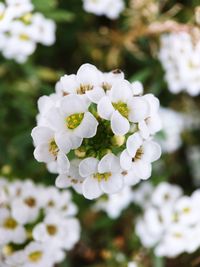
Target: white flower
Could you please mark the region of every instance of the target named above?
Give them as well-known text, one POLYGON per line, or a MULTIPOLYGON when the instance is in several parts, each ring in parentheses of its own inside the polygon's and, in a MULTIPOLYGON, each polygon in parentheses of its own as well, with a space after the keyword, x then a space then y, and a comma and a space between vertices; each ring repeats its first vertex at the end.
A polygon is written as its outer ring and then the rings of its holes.
POLYGON ((23 15, 27 14, 29 12, 33 11, 33 5, 30 0, 6 0, 6 3, 8 7, 8 11, 12 13, 13 18, 18 18, 22 16, 23 15))
POLYGON ((83 64, 78 70, 76 75, 72 74, 73 75, 64 75, 60 80, 57 85, 57 93, 61 93, 64 95, 73 94, 77 94, 81 96, 88 102, 92 101, 96 103, 105 95, 103 88, 101 86, 103 82, 103 74, 94 66, 90 64, 83 64))
POLYGON ((55 43, 55 34, 56 26, 54 22, 54 21, 47 19, 41 14, 40 13, 36 13, 32 16, 31 21, 33 25, 33 30, 34 34, 33 38, 36 42, 41 43, 44 45, 49 46, 55 43))
POLYGON ((25 242, 26 238, 26 232, 23 226, 24 225, 19 224, 13 217, 10 211, 6 208, 0 208, 0 246, 5 245, 12 242, 17 244, 21 244, 25 242))
POLYGON ((101 194, 105 193, 110 194, 118 192, 123 186, 123 177, 121 173, 120 172, 119 159, 115 156, 112 154, 108 154, 105 156, 99 161, 95 158, 90 157, 85 159, 80 163, 79 167, 79 171, 81 176, 86 178, 83 183, 83 194, 86 198, 91 199, 98 198, 101 194))
POLYGON ((79 165, 81 161, 77 159, 75 159, 70 162, 70 167, 69 171, 65 174, 60 174, 56 179, 56 186, 59 188, 67 188, 71 186, 77 191, 75 192, 82 193, 82 184, 84 180, 84 178, 80 176, 79 171, 79 165))
POLYGON ((93 13, 97 15, 104 15, 111 19, 115 19, 119 17, 119 14, 123 11, 124 7, 124 3, 123 0, 87 0, 83 0, 84 5, 84 9, 85 11, 93 13))
POLYGON ((155 250, 155 254, 158 256, 166 256, 171 258, 175 257, 180 254, 184 251, 187 245, 188 233, 188 229, 183 226, 175 224, 170 227, 169 228, 161 243, 157 246, 155 250))
POLYGON ((111 127, 114 134, 119 135, 123 135, 127 133, 130 129, 130 122, 138 122, 142 120, 147 117, 149 109, 149 105, 143 98, 139 97, 132 97, 131 85, 125 81, 123 81, 113 86, 110 91, 108 96, 103 97, 98 104, 98 113, 102 119, 111 120, 111 127))
POLYGON ((125 170, 132 170, 136 177, 138 177, 145 180, 149 178, 151 174, 151 163, 159 158, 161 154, 161 151, 160 146, 156 143, 152 141, 143 141, 141 137, 138 133, 136 133, 132 135, 127 139, 127 149, 125 149, 122 153, 120 157, 120 161, 121 167, 125 170))
POLYGON ((61 249, 69 250, 74 247, 75 243, 79 240, 80 236, 80 226, 78 221, 74 218, 68 218, 66 219, 61 215, 57 212, 55 212, 47 215, 42 223, 36 225, 36 226, 33 231, 33 236, 36 241, 48 243, 48 241, 51 245, 61 249))
POLYGON ((123 210, 127 208, 130 204, 132 201, 133 197, 133 193, 130 187, 126 186, 128 187, 124 187, 123 190, 118 193, 112 194, 113 195, 108 195, 108 197, 107 199, 101 198, 98 200, 94 207, 95 210, 102 210, 106 212, 108 216, 112 219, 115 219, 119 217, 123 210))
POLYGON ((161 46, 159 54, 159 58, 161 62, 166 73, 165 78, 168 84, 169 90, 173 93, 178 93, 182 91, 185 91, 191 95, 194 96, 198 95, 200 91, 200 60, 199 56, 200 48, 200 41, 194 42, 192 36, 186 32, 179 32, 177 33, 172 33, 161 36, 161 46))
POLYGON ((37 242, 31 242, 31 243, 27 245, 25 249, 23 254, 21 255, 23 262, 22 267, 46 267, 53 267, 53 266, 56 262, 57 251, 53 250, 50 246, 50 245, 47 246, 39 243, 37 242))
POLYGON ((64 151, 69 151, 70 149, 74 149, 80 146, 81 142, 82 142, 83 138, 91 138, 96 134, 98 123, 96 119, 88 110, 88 105, 80 96, 72 94, 64 97, 63 98, 60 104, 60 109, 51 109, 48 113, 48 120, 50 125, 56 132, 56 142, 59 148, 64 151))
POLYGON ((152 205, 151 204, 150 200, 154 189, 150 182, 146 181, 144 182, 140 183, 139 187, 133 191, 133 199, 134 203, 135 203, 140 206, 145 208, 146 207, 150 205, 152 205))
POLYGON ((158 141, 161 146, 163 151, 166 153, 171 153, 175 151, 181 146, 182 142, 181 138, 181 134, 184 129, 184 116, 181 114, 170 109, 164 108, 160 108, 159 113, 161 118, 162 124, 162 131, 164 136, 163 137, 158 135, 156 136, 156 140, 158 141))
POLYGON ((55 162, 57 171, 61 173, 65 173, 68 171, 70 164, 68 159, 65 153, 68 153, 70 150, 70 145, 69 143, 69 148, 64 149, 61 151, 56 143, 56 139, 57 139, 55 134, 54 131, 49 128, 40 126, 33 128, 31 135, 33 139, 34 143, 36 147, 34 151, 34 157, 40 162, 50 163, 51 162, 55 162))
POLYGON ((39 195, 39 190, 35 188, 35 187, 31 185, 26 185, 28 186, 24 186, 23 191, 20 196, 15 198, 11 204, 11 209, 13 218, 19 223, 24 224, 31 222, 30 223, 34 222, 37 218, 39 214, 39 210, 41 206, 41 201, 39 195))
POLYGON ((129 262, 127 267, 138 267, 137 263, 132 261, 133 262, 129 262))
POLYGON ((154 135, 156 132, 160 131, 162 127, 161 124, 161 120, 159 114, 158 115, 159 109, 159 100, 151 94, 148 94, 142 97, 149 103, 150 111, 148 117, 146 117, 142 122, 141 120, 138 124, 138 127, 143 138, 147 139, 150 135, 154 135))
POLYGON ((180 187, 175 185, 172 185, 166 182, 163 182, 157 186, 152 195, 152 203, 156 206, 161 208, 165 205, 172 206, 175 202, 178 198, 179 199, 183 192, 182 191, 180 187))

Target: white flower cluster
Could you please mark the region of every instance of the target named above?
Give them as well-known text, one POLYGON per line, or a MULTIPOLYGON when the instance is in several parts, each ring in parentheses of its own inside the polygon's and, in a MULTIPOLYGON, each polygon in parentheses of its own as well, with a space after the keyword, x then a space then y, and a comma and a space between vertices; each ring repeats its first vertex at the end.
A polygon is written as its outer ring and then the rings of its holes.
POLYGON ((34 8, 30 0, 5 0, 5 4, 1 2, 0 3, 0 50, 5 58, 12 59, 16 60, 19 63, 24 63, 31 54, 35 51, 37 42, 47 46, 52 45, 55 41, 55 24, 53 20, 47 19, 40 13, 33 13, 34 8))
POLYGON ((83 0, 83 6, 85 11, 91 13, 95 14, 99 16, 104 15, 110 19, 117 19, 122 11, 123 11, 125 7, 124 0, 87 0, 83 0))
POLYGON ((158 256, 175 257, 185 252, 192 253, 196 251, 200 246, 200 214, 199 210, 200 190, 195 190, 190 197, 183 195, 181 187, 164 182, 162 182, 154 189, 149 185, 139 189, 139 194, 144 193, 141 199, 145 200, 145 195, 148 190, 148 196, 144 202, 144 206, 140 201, 142 208, 144 208, 144 213, 142 217, 138 219, 136 226, 136 232, 144 246, 148 248, 154 248, 154 252, 158 256))
POLYGON ((107 197, 103 196, 103 197, 98 199, 97 204, 96 202, 93 208, 95 209, 93 210, 99 211, 100 210, 105 211, 109 218, 114 219, 118 218, 121 214, 123 210, 127 208, 131 203, 133 199, 133 192, 131 188, 127 186, 121 191, 117 193, 111 195, 105 196, 107 197))
POLYGON ((155 139, 156 139, 161 146, 163 152, 167 153, 171 153, 177 150, 182 144, 182 140, 181 135, 185 128, 186 128, 185 123, 185 119, 186 119, 184 115, 173 110, 169 108, 165 108, 161 107, 159 111, 162 123, 162 132, 158 133, 158 134, 155 139))
POLYGON ((169 90, 173 93, 178 93, 183 90, 194 97, 200 93, 200 41, 194 43, 191 35, 185 32, 181 32, 179 33, 172 33, 161 36, 161 46, 159 54, 159 58, 161 62, 166 73, 165 78, 168 84, 169 90))
POLYGON ((119 69, 109 73, 103 73, 94 66, 89 64, 84 64, 79 69, 76 75, 64 75, 56 85, 56 92, 49 96, 43 96, 38 100, 39 114, 37 118, 39 125, 32 130, 32 135, 35 147, 34 156, 38 161, 47 163, 50 171, 59 173, 56 182, 57 186, 63 188, 70 186, 74 187, 76 191, 82 193, 86 198, 91 199, 97 198, 104 193, 110 194, 118 192, 126 185, 133 185, 139 179, 147 179, 151 176, 152 162, 157 160, 161 154, 160 146, 152 140, 152 136, 160 129, 160 120, 158 115, 159 103, 158 99, 151 94, 142 96, 137 94, 142 90, 142 86, 138 81, 132 84, 125 80, 124 75, 119 69))
POLYGON ((55 188, 51 187, 36 186, 32 181, 16 181, 9 184, 5 179, 1 178, 0 181, 0 186, 5 195, 4 200, 0 206, 0 266, 11 267, 53 267, 57 263, 62 261, 65 257, 66 251, 72 249, 80 237, 80 227, 79 222, 74 216, 77 212, 77 208, 71 199, 71 195, 68 191, 62 192, 55 188))

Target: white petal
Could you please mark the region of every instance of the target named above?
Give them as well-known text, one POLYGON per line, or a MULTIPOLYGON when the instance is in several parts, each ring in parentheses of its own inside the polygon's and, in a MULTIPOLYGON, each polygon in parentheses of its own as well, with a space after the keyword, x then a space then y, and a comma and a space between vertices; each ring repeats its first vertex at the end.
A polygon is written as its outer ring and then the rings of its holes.
POLYGON ((59 152, 57 156, 58 172, 61 173, 67 173, 69 170, 70 164, 69 160, 65 154, 61 152, 59 152))
POLYGON ((137 176, 136 175, 134 171, 130 170, 129 172, 128 170, 126 174, 123 174, 122 172, 124 179, 124 184, 129 186, 133 186, 137 184, 140 180, 141 179, 137 176))
POLYGON ((41 223, 37 225, 36 226, 33 230, 33 236, 34 240, 43 242, 47 241, 47 237, 48 238, 45 225, 42 223, 41 223))
POLYGON ((55 160, 55 157, 49 152, 49 148, 48 144, 43 144, 38 146, 37 146, 34 151, 34 155, 35 159, 39 162, 43 162, 48 163, 55 160))
POLYGON ((132 122, 141 122, 139 121, 143 120, 148 117, 150 110, 150 108, 148 102, 146 101, 141 97, 131 97, 133 98, 129 100, 127 104, 128 104, 129 112, 129 120, 132 122))
POLYGON ((112 153, 108 153, 110 154, 105 155, 100 161, 98 165, 98 171, 99 173, 112 172, 119 172, 120 170, 119 158, 113 154, 112 153))
POLYGON ((155 161, 159 159, 161 155, 161 149, 160 145, 155 142, 151 141, 146 141, 145 143, 144 141, 143 148, 143 153, 144 153, 142 157, 142 161, 143 160, 147 162, 151 162, 155 161))
POLYGON ((100 87, 96 87, 92 90, 90 90, 86 92, 87 97, 93 102, 97 104, 98 104, 98 103, 105 95, 105 94, 104 90, 100 87))
POLYGON ((67 176, 67 174, 61 174, 56 178, 55 185, 56 183, 56 187, 61 188, 67 188, 71 186, 71 184, 70 180, 67 176))
POLYGON ((99 102, 97 107, 98 115, 102 118, 108 120, 110 120, 111 117, 113 112, 114 112, 114 108, 109 98, 109 97, 106 96, 102 98, 99 102))
POLYGON ((108 180, 103 180, 100 182, 100 186, 103 192, 108 193, 106 194, 111 194, 119 192, 122 189, 123 185, 123 178, 121 174, 120 173, 116 173, 118 174, 115 174, 108 178, 108 180))
POLYGON ((149 178, 151 175, 152 168, 151 164, 143 162, 142 160, 137 160, 139 161, 133 162, 132 167, 132 171, 134 171, 136 176, 140 178, 141 179, 145 180, 149 178))
POLYGON ((128 99, 130 99, 132 96, 131 86, 129 82, 125 80, 122 80, 122 81, 114 85, 111 90, 110 94, 111 102, 114 103, 122 102, 126 103, 128 99))
POLYGON ((50 128, 39 126, 36 127, 32 130, 31 135, 33 139, 34 143, 36 146, 39 145, 46 143, 54 137, 54 132, 50 128))
POLYGON ((102 75, 102 73, 93 65, 86 63, 81 66, 77 72, 77 76, 78 80, 81 84, 86 84, 97 85, 101 83, 102 75))
POLYGON ((68 133, 64 133, 60 132, 56 134, 55 137, 55 141, 58 147, 62 152, 67 153, 72 149, 71 145, 70 134, 68 133))
POLYGON ((69 116, 73 114, 82 113, 83 113, 87 110, 87 106, 85 101, 78 95, 73 94, 65 96, 61 102, 60 106, 62 111, 65 116, 69 116))
POLYGON ((145 121, 143 121, 145 120, 141 121, 138 123, 138 127, 140 131, 141 136, 145 139, 147 139, 148 138, 150 134, 149 129, 145 121))
POLYGON ((158 98, 157 98, 152 94, 147 94, 142 97, 149 103, 150 109, 150 113, 156 113, 158 111, 160 104, 158 98))
POLYGON ((126 170, 130 170, 132 166, 132 158, 129 154, 127 150, 126 149, 121 153, 120 158, 120 164, 122 168, 122 169, 126 170))
POLYGON ((73 75, 65 75, 62 77, 61 77, 60 81, 62 85, 63 90, 64 92, 73 93, 75 94, 76 92, 76 90, 79 86, 78 81, 77 83, 76 75, 72 74, 73 75))
POLYGON ((127 145, 127 150, 129 154, 132 158, 134 157, 137 151, 140 147, 142 145, 143 141, 140 135, 138 134, 140 133, 134 133, 134 134, 128 137, 126 145, 127 145))
POLYGON ((82 177, 87 177, 97 172, 97 167, 99 162, 96 158, 90 157, 87 158, 81 161, 81 163, 79 165, 79 172, 82 177))
POLYGON ((91 177, 88 177, 83 183, 82 188, 84 197, 91 200, 97 198, 102 194, 102 190, 100 188, 98 180, 91 177))
POLYGON ((63 116, 62 117, 58 109, 59 108, 51 108, 45 115, 46 121, 47 119, 48 124, 52 129, 56 131, 65 129, 64 119, 63 116))
POLYGON ((113 114, 111 118, 111 126, 112 130, 115 135, 124 135, 129 131, 130 127, 129 121, 124 117, 116 110, 113 114))
POLYGON ((98 122, 94 116, 89 112, 86 112, 84 115, 84 117, 80 125, 75 129, 75 133, 78 137, 83 138, 89 138, 93 137, 96 133, 98 124, 98 122))

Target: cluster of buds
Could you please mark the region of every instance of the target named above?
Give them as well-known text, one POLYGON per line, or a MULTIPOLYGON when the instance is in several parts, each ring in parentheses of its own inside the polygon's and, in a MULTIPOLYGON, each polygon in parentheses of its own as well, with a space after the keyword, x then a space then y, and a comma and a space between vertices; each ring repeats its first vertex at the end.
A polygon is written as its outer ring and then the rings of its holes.
POLYGON ((61 262, 65 257, 66 252, 72 249, 80 237, 80 227, 79 222, 74 216, 77 212, 77 206, 72 202, 71 195, 68 191, 62 192, 55 188, 51 187, 37 186, 32 181, 24 181, 26 182, 17 181, 9 183, 4 179, 0 178, 0 185, 2 192, 1 196, 5 196, 1 199, 0 214, 0 266, 11 267, 15 266, 20 267, 34 266, 43 267, 52 267, 57 263, 61 262))
POLYGON ((34 156, 40 162, 46 163, 50 171, 59 174, 56 180, 56 185, 61 188, 72 186, 77 191, 89 199, 93 199, 98 197, 104 193, 109 194, 118 192, 126 185, 132 185, 141 179, 148 179, 151 175, 152 168, 151 163, 159 158, 161 154, 160 146, 156 142, 152 141, 152 137, 161 127, 160 119, 158 115, 159 103, 158 99, 151 94, 142 96, 143 89, 141 83, 137 82, 131 83, 126 80, 123 73, 119 70, 107 73, 103 73, 94 66, 89 64, 84 64, 79 69, 76 75, 64 75, 56 85, 56 92, 49 96, 43 96, 38 100, 39 113, 37 117, 37 121, 38 125, 32 131, 32 137, 35 145, 34 156))
POLYGON ((31 2, 31 0, 6 0, 5 4, 1 2, 0 5, 0 50, 5 58, 12 59, 16 60, 17 62, 22 63, 26 61, 28 56, 29 56, 35 51, 37 42, 47 46, 52 45, 55 41, 55 25, 54 21, 47 19, 40 13, 33 13, 34 7, 31 2))

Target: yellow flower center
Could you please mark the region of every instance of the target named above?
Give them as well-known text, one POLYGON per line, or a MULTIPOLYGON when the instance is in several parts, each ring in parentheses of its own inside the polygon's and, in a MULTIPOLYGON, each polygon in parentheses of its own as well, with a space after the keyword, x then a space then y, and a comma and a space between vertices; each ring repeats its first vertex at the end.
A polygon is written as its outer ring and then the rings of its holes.
POLYGON ((14 230, 17 226, 17 222, 12 218, 10 217, 6 219, 3 224, 4 228, 11 230, 14 230))
POLYGON ((52 139, 49 143, 49 151, 52 155, 56 157, 59 151, 59 149, 54 139, 52 139))
POLYGON ((184 209, 183 207, 183 212, 187 214, 190 213, 191 209, 189 207, 185 207, 184 209))
POLYGON ((126 118, 128 118, 129 110, 127 104, 122 102, 117 102, 119 103, 112 103, 113 107, 117 110, 118 110, 121 115, 126 118))
POLYGON ((32 14, 30 13, 28 13, 24 15, 21 19, 25 24, 29 24, 31 22, 32 14))
POLYGON ((84 115, 84 113, 75 113, 77 114, 73 114, 67 117, 66 119, 66 123, 68 128, 73 130, 74 129, 78 127, 81 123, 83 119, 84 115))
POLYGON ((28 255, 28 257, 30 261, 36 263, 34 262, 39 262, 41 260, 43 253, 40 251, 35 251, 31 253, 28 255))
POLYGON ((28 41, 30 39, 28 35, 24 34, 20 34, 19 36, 20 40, 24 41, 28 41))
POLYGON ((1 21, 4 17, 4 13, 2 13, 4 12, 0 13, 0 19, 1 21))
POLYGON ((109 172, 105 173, 98 173, 94 174, 94 176, 93 177, 99 181, 99 182, 103 180, 108 181, 108 180, 111 176, 112 174, 109 172))
POLYGON ((49 235, 54 236, 57 232, 57 227, 54 225, 50 225, 50 224, 46 226, 47 231, 49 235))

